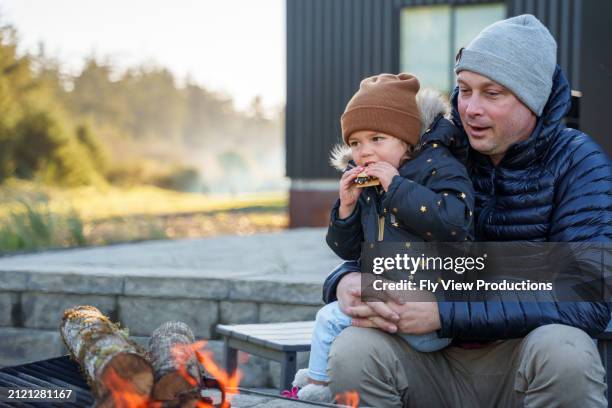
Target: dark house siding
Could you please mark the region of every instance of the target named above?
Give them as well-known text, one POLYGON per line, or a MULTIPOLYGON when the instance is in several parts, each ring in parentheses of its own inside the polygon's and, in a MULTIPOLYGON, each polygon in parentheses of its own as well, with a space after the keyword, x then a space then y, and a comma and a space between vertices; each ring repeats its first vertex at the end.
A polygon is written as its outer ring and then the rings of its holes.
POLYGON ((612 26, 611 22, 612 10, 612 1, 597 1, 583 0, 580 49, 579 70, 581 78, 580 89, 583 94, 580 103, 580 119, 581 129, 593 137, 606 149, 608 156, 612 156, 612 122, 609 118, 608 108, 612 90, 612 47, 609 42, 612 37, 612 26))
POLYGON ((330 147, 340 141, 340 117, 345 105, 358 87, 360 80, 375 73, 395 71, 397 65, 395 26, 397 18, 394 11, 396 4, 393 0, 287 0, 287 103, 286 112, 287 176, 300 179, 332 178, 338 175, 327 163, 330 147))

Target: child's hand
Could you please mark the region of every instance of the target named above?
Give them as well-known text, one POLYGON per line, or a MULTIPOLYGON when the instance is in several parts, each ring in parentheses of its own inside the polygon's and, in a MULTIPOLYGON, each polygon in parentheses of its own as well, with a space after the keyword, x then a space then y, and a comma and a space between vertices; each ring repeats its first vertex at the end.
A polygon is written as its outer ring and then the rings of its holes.
POLYGON ((399 175, 398 170, 390 164, 382 161, 380 162, 373 163, 366 167, 364 171, 369 176, 373 176, 378 178, 383 188, 386 192, 394 176, 399 175))
POLYGON ((339 216, 342 219, 348 217, 354 209, 362 189, 357 187, 357 185, 354 181, 364 168, 359 166, 347 171, 343 174, 340 181, 339 192, 340 201, 339 216))

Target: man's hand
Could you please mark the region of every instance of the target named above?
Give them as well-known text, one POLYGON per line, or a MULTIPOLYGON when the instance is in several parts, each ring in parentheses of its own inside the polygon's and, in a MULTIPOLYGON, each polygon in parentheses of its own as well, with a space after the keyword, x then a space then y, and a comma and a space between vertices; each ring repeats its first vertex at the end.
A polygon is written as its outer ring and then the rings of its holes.
POLYGON ((441 328, 441 324, 439 316, 438 302, 411 302, 399 306, 403 310, 399 311, 400 319, 398 324, 399 332, 413 334, 423 334, 435 331, 441 328))
POLYGON ((436 301, 426 301, 429 299, 436 299, 428 292, 424 292, 418 295, 422 301, 405 303, 392 293, 388 293, 390 299, 385 302, 369 302, 365 305, 370 307, 378 315, 361 318, 353 318, 352 325, 359 327, 375 327, 391 333, 397 332, 411 334, 424 334, 437 330, 441 328, 438 305, 436 301), (383 314, 383 310, 385 311, 390 310, 392 314, 383 314), (390 319, 393 313, 399 319, 390 319))
MULTIPOLYGON (((358 272, 353 272, 344 276, 339 283, 336 292, 340 308, 347 315, 358 321, 371 319, 378 324, 375 326, 361 326, 364 327, 378 327, 389 332, 393 332, 397 331, 397 326, 393 323, 399 320, 399 315, 383 302, 373 302, 363 303, 361 300, 361 274, 358 272)), ((357 326, 360 324, 352 324, 357 326)))
POLYGON ((386 192, 394 176, 399 175, 398 170, 390 164, 382 161, 380 162, 373 163, 364 168, 365 173, 369 176, 373 176, 378 178, 383 188, 386 192))
POLYGON ((371 309, 361 301, 361 274, 358 272, 351 272, 341 278, 336 290, 339 305, 341 310, 346 314, 353 317, 367 317, 373 314, 369 309, 371 309))
POLYGON ((342 176, 340 181, 339 190, 340 205, 339 212, 339 217, 342 219, 346 218, 351 214, 354 209, 358 199, 361 193, 362 189, 357 187, 357 185, 354 181, 363 170, 363 167, 356 167, 345 172, 342 176))

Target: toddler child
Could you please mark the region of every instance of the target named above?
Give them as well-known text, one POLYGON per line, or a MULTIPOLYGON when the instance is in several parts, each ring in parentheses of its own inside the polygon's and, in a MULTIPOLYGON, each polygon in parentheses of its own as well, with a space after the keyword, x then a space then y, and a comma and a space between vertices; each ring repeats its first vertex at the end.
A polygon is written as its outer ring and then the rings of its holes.
MULTIPOLYGON (((454 155, 462 149, 466 151, 456 128, 443 115, 448 112, 448 106, 436 92, 420 91, 418 79, 409 74, 381 74, 363 80, 358 91, 349 102, 341 119, 342 134, 345 145, 335 149, 332 155, 332 164, 344 172, 340 180, 339 199, 333 209, 326 239, 329 246, 336 254, 347 261, 341 267, 348 272, 360 270, 358 261, 362 242, 387 241, 410 242, 436 241, 443 242, 472 240, 473 189, 465 167, 454 155), (380 185, 363 188, 354 181, 364 175, 377 178, 380 185)), ((342 312, 337 301, 324 306, 318 313, 312 339, 309 368, 298 372, 293 385, 299 387, 298 399, 329 402, 334 399, 328 388, 327 361, 332 342, 347 327, 351 325, 351 318, 342 312)), ((399 334, 411 347, 423 352, 437 351, 449 345, 451 339, 440 338, 435 332, 421 335, 399 334)))

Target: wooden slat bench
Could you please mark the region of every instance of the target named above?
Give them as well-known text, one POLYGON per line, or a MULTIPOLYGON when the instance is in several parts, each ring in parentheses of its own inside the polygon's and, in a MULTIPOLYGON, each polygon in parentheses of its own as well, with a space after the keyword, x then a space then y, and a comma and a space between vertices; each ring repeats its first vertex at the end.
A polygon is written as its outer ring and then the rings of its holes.
POLYGON ((261 324, 227 325, 217 325, 217 332, 224 337, 224 352, 226 371, 233 372, 237 367, 237 351, 242 351, 276 361, 281 362, 280 390, 290 389, 297 369, 297 352, 310 351, 311 337, 315 321, 261 324))
MULTIPOLYGON (((224 338, 224 348, 226 371, 233 372, 237 367, 237 354, 239 350, 273 360, 281 362, 281 369, 280 390, 289 389, 296 372, 296 356, 297 352, 309 351, 314 321, 304 321, 303 322, 233 325, 218 325, 217 330, 224 338)), ((608 368, 612 367, 612 329, 597 335, 598 348, 606 374, 606 384, 609 378, 608 368)), ((608 406, 612 408, 612 401, 608 401, 608 406)))

